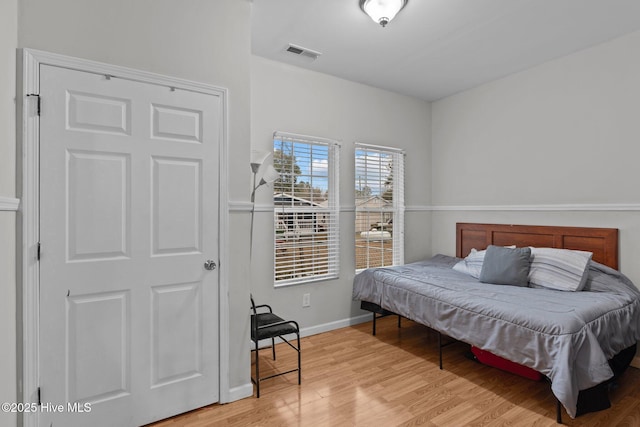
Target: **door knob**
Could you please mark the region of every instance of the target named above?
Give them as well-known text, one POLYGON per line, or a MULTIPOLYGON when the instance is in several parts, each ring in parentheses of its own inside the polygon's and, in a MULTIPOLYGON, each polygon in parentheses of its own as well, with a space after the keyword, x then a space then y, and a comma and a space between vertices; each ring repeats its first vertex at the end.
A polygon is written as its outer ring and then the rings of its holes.
POLYGON ((204 268, 207 270, 215 270, 217 266, 215 262, 212 260, 206 260, 204 264, 204 268))

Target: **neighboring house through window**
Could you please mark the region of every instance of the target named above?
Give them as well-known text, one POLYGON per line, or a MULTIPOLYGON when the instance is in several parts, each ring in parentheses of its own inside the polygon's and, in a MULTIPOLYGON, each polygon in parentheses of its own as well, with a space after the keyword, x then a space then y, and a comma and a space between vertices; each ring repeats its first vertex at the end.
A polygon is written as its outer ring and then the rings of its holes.
POLYGON ((396 149, 357 143, 355 147, 355 240, 356 270, 374 267, 400 265, 404 263, 404 152, 396 149))
POLYGON ((339 147, 335 140, 278 132, 274 133, 274 166, 281 176, 274 184, 275 257, 274 280, 276 286, 295 284, 338 277, 339 266, 338 217, 338 155, 339 147))

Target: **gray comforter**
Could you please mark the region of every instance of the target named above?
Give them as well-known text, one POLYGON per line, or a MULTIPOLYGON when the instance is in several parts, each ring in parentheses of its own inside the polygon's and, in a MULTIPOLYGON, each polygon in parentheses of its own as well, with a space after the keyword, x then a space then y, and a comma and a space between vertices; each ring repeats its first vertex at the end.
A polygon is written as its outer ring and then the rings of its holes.
POLYGON ((622 350, 636 343, 640 338, 640 292, 625 275, 592 261, 588 281, 583 292, 570 292, 480 283, 477 279, 450 268, 460 259, 438 254, 428 260, 391 268, 368 269, 355 276, 353 288, 353 299, 368 301, 455 338, 536 370, 550 378, 552 391, 571 417, 575 417, 578 392, 596 385, 612 377, 613 373, 607 361, 622 350))

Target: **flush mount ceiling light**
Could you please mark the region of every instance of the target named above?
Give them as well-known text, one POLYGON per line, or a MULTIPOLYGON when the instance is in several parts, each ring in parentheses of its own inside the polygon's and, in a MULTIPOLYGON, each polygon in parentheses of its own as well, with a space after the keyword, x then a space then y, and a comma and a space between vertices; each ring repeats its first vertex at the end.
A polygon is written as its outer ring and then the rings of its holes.
POLYGON ((373 21, 384 27, 395 17, 398 12, 404 8, 408 1, 409 0, 359 0, 360 7, 366 14, 370 16, 373 21))

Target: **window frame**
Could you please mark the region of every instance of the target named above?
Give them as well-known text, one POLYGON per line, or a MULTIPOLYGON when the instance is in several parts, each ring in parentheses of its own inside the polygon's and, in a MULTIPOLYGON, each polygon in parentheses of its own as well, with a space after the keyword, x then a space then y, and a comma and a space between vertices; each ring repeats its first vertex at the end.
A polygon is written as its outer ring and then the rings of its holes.
POLYGON ((281 151, 285 144, 291 144, 291 155, 296 154, 295 146, 301 147, 308 146, 310 156, 305 160, 308 164, 308 173, 300 174, 310 180, 310 201, 296 197, 295 182, 291 181, 291 194, 279 190, 283 188, 274 182, 274 264, 273 275, 274 287, 282 287, 335 279, 339 277, 340 264, 339 219, 339 142, 330 139, 278 131, 273 136, 274 164, 276 156, 276 144, 280 142, 281 151), (326 199, 321 204, 314 201, 313 186, 314 177, 321 181, 326 180, 326 199), (313 169, 314 161, 327 160, 326 175, 314 175, 313 169), (314 158, 314 148, 326 148, 326 158, 314 158), (292 261, 293 265, 289 267, 285 266, 286 261, 292 261), (290 252, 289 256, 283 256, 283 252, 290 252), (326 256, 321 253, 326 246, 326 256), (306 251, 306 255, 295 255, 306 251), (277 197, 283 198, 278 202, 277 197), (290 196, 290 201, 285 200, 290 196), (309 251, 314 254, 309 256, 309 251))
MULTIPOLYGON (((359 205, 357 196, 354 195, 355 206, 354 235, 355 269, 356 273, 369 268, 377 268, 404 265, 405 205, 404 193, 405 189, 405 151, 397 148, 361 143, 356 141, 354 149, 354 187, 356 191, 361 187, 363 177, 360 172, 366 163, 359 160, 364 152, 364 156, 375 155, 383 155, 391 157, 392 165, 392 179, 391 184, 392 198, 391 205, 378 208, 366 208, 359 205), (362 221, 362 213, 367 220, 366 224, 370 222, 369 217, 371 213, 382 218, 386 215, 392 219, 392 249, 391 264, 371 265, 371 247, 367 245, 365 252, 365 267, 359 267, 358 254, 359 250, 358 245, 359 221, 362 221)), ((377 181, 372 177, 370 181, 366 175, 364 177, 365 183, 371 181, 376 183, 380 193, 384 183, 380 176, 377 181)), ((385 231, 382 226, 380 231, 385 231)), ((382 198, 381 192, 378 196, 382 198)))

